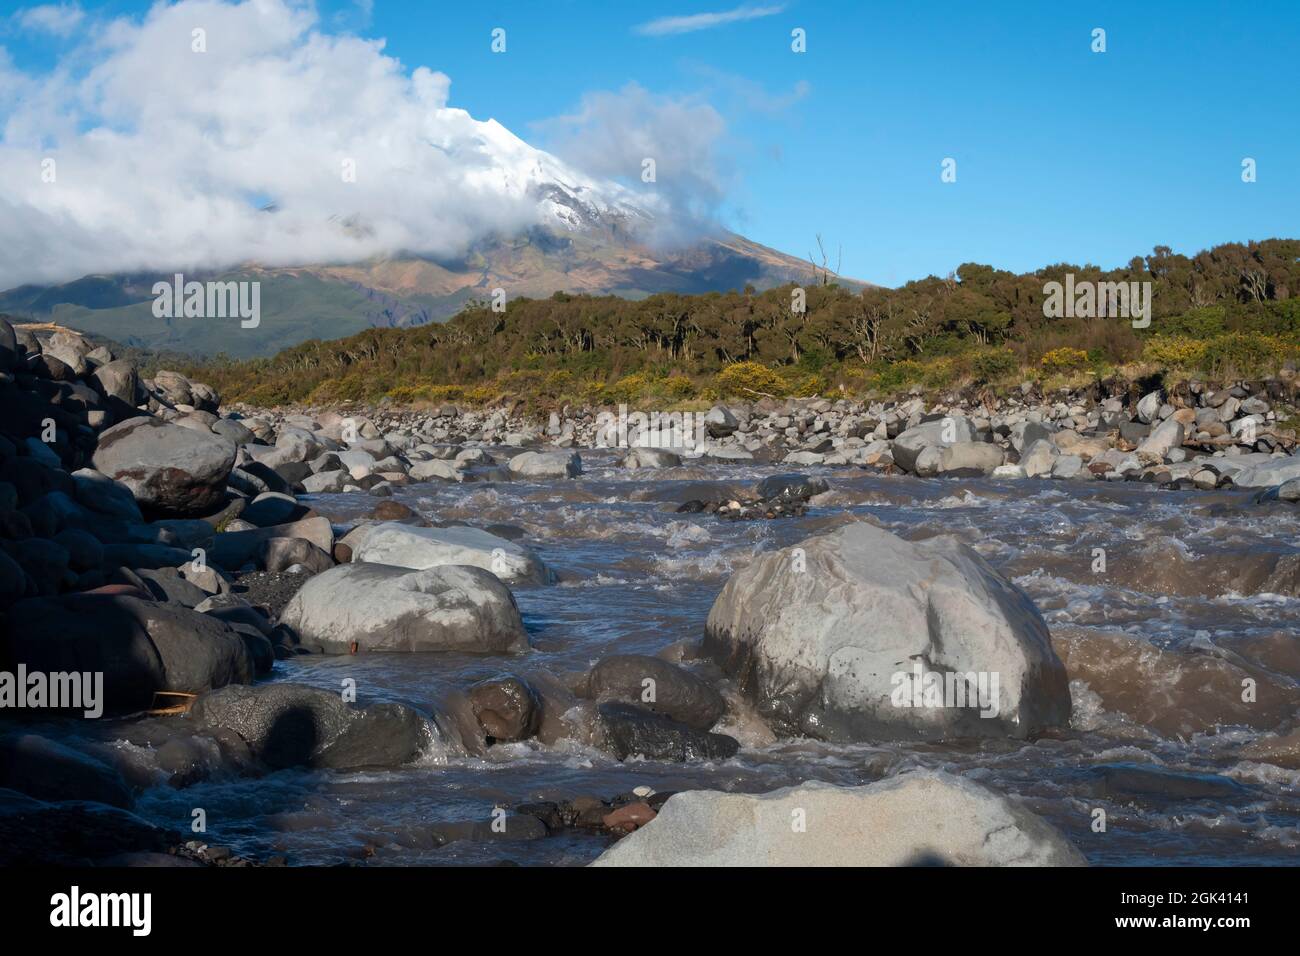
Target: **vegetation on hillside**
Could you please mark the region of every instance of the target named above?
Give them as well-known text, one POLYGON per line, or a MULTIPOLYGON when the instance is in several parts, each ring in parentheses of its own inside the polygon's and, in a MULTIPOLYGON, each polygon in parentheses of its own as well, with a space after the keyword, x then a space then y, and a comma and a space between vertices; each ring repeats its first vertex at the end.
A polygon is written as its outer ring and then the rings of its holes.
POLYGON ((1300 239, 1221 245, 1188 258, 1162 246, 1116 270, 1059 264, 1021 275, 968 263, 946 278, 929 277, 895 289, 871 288, 855 293, 833 284, 693 295, 660 294, 638 301, 557 293, 549 299, 515 299, 500 314, 475 302, 445 324, 408 329, 370 329, 339 341, 308 341, 269 358, 239 361, 222 358, 184 370, 220 388, 226 399, 263 405, 363 400, 488 402, 518 397, 539 408, 565 402, 686 403, 728 397, 892 394, 916 386, 930 391, 983 382, 994 387, 1033 378, 1050 383, 1112 374, 1125 368, 1218 380, 1269 375, 1300 356, 1300 239), (1044 311, 1044 283, 1064 281, 1068 272, 1079 282, 1151 282, 1152 322, 1141 330, 1124 318, 1048 318, 1044 311), (801 292, 807 294, 804 312, 791 308, 801 292))

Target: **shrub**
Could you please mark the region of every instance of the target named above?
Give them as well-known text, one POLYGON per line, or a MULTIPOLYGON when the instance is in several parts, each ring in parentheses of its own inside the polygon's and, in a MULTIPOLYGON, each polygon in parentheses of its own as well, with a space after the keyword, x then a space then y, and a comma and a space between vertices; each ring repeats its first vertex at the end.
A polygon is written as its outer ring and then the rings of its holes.
POLYGON ((1050 351, 1042 356, 1041 365, 1047 372, 1062 372, 1080 369, 1089 364, 1088 353, 1080 349, 1068 347, 1062 347, 1050 351))
POLYGON ((987 383, 994 382, 1018 372, 1019 365, 1015 354, 1008 349, 1002 348, 993 348, 977 352, 972 359, 972 370, 979 381, 987 383))
POLYGON ((1183 336, 1158 336, 1148 341, 1141 352, 1143 361, 1160 366, 1184 369, 1199 369, 1205 356, 1206 343, 1183 336))
POLYGON ((1204 372, 1216 378, 1249 377, 1265 374, 1274 370, 1290 350, 1278 337, 1249 332, 1219 335, 1206 343, 1201 367, 1204 372))
POLYGON ((734 395, 750 395, 756 392, 771 394, 780 394, 783 384, 781 378, 775 371, 760 363, 747 361, 732 364, 725 367, 716 376, 717 386, 723 394, 734 395))

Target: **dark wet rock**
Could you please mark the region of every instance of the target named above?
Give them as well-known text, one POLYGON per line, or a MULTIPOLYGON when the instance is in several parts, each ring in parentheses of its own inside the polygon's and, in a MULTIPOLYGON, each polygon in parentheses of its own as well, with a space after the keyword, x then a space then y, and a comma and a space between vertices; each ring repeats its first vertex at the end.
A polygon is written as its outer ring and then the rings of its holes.
POLYGON ((128 809, 132 802, 131 792, 118 771, 94 757, 42 736, 25 733, 0 737, 0 786, 19 791, 39 800, 86 800, 128 809))
POLYGON ((220 506, 225 496, 225 482, 235 461, 236 449, 231 442, 213 435, 166 423, 154 418, 141 417, 129 419, 104 431, 100 436, 94 459, 95 469, 129 487, 144 511, 163 516, 187 516, 204 514, 220 506))
POLYGON ((0 866, 30 865, 34 861, 53 866, 77 866, 103 861, 122 853, 155 852, 163 853, 180 838, 178 833, 159 828, 128 811, 102 803, 85 801, 45 802, 0 790, 0 866))
POLYGON ((113 713, 148 708, 156 691, 200 692, 234 682, 245 683, 253 678, 254 665, 241 636, 217 620, 175 605, 165 605, 120 594, 72 594, 57 598, 37 598, 20 601, 10 609, 8 633, 3 637, 3 659, 26 665, 29 671, 56 672, 103 672, 104 710, 113 713))
POLYGON ((265 528, 295 522, 313 516, 311 509, 297 501, 293 496, 277 492, 266 492, 259 495, 243 509, 239 517, 261 528, 265 528))
POLYGON ((479 682, 469 687, 467 694, 475 717, 490 743, 498 741, 516 741, 531 738, 537 732, 541 718, 541 703, 535 691, 522 679, 512 676, 503 676, 479 682))
POLYGON ((180 605, 187 608, 194 608, 208 598, 209 594, 201 588, 184 578, 175 567, 153 569, 139 568, 136 573, 157 600, 180 605))
POLYGON ((620 703, 604 703, 598 709, 604 747, 621 760, 636 756, 652 759, 678 761, 697 760, 723 760, 735 755, 739 749, 738 741, 728 736, 706 732, 636 706, 620 703))
POLYGON ((259 550, 265 541, 275 538, 303 538, 327 553, 332 551, 334 542, 333 530, 330 521, 321 515, 285 524, 237 531, 228 531, 217 534, 209 551, 208 562, 232 572, 256 561, 259 550))
POLYGON ((53 595, 75 584, 75 576, 69 568, 70 555, 67 549, 54 541, 32 536, 20 542, 0 541, 0 548, 7 552, 20 566, 35 586, 37 593, 43 595, 53 595))
POLYGON ((304 566, 310 573, 318 573, 333 566, 334 562, 331 556, 306 539, 277 537, 264 540, 259 547, 256 561, 267 572, 282 572, 293 566, 304 566))
POLYGON ((806 501, 813 496, 826 492, 829 487, 825 480, 800 474, 780 474, 766 477, 757 484, 754 490, 756 497, 761 500, 778 499, 790 499, 806 501))
POLYGON ((66 549, 69 555, 69 566, 75 571, 80 572, 100 568, 104 555, 103 545, 95 536, 86 531, 76 528, 67 528, 54 535, 54 542, 66 549))
POLYGON ((697 729, 708 730, 719 720, 725 711, 725 703, 718 691, 687 670, 659 658, 640 655, 611 655, 601 660, 589 673, 586 690, 589 696, 599 702, 611 701, 637 705, 697 729))
POLYGON ((530 841, 544 838, 549 834, 545 824, 533 815, 504 813, 489 820, 458 821, 433 824, 428 830, 440 845, 460 841, 483 842, 501 842, 530 841))
POLYGON ((250 687, 232 686, 204 695, 195 701, 188 715, 198 729, 212 731, 221 729, 235 732, 248 746, 255 759, 272 768, 303 766, 347 770, 401 766, 416 759, 435 740, 431 723, 411 708, 396 704, 375 704, 365 708, 346 704, 339 694, 289 682, 250 687))
POLYGON ((1117 763, 1087 768, 1084 776, 1093 795, 1119 800, 1162 803, 1173 801, 1219 801, 1248 798, 1252 793, 1251 789, 1226 776, 1210 773, 1181 772, 1158 767, 1127 763, 1117 763))
POLYGON ((370 513, 369 518, 379 521, 400 521, 420 518, 418 513, 408 506, 400 502, 391 500, 385 500, 377 503, 370 513))

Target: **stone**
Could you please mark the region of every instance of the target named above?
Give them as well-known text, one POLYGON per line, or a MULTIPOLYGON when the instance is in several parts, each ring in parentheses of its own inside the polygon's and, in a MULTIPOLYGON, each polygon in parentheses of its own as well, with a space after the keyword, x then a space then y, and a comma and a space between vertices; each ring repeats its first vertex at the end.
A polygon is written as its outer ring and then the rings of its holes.
POLYGON ((963 416, 952 416, 948 418, 926 422, 905 430, 895 438, 891 450, 894 462, 901 468, 910 472, 914 470, 916 459, 924 448, 937 445, 943 446, 960 442, 975 442, 978 436, 971 422, 963 416))
POLYGON ((657 816, 603 853, 593 866, 811 867, 816 866, 1086 866, 1083 856, 1057 829, 1011 799, 969 779, 934 771, 917 771, 861 787, 838 787, 815 781, 759 795, 690 790, 673 794, 660 808, 657 816), (800 810, 807 827, 799 831, 790 824, 800 810))
POLYGON ((700 678, 683 668, 656 657, 626 654, 605 656, 589 673, 586 688, 588 696, 599 702, 614 701, 635 704, 697 729, 708 730, 721 718, 726 708, 721 694, 700 678))
POLYGON ((373 652, 416 652, 454 650, 475 653, 517 653, 528 649, 527 637, 512 594, 494 575, 475 567, 449 565, 418 571, 371 563, 340 564, 311 578, 296 593, 282 612, 281 621, 307 642, 318 644, 326 653, 373 652))
POLYGON ((229 687, 202 696, 193 703, 187 718, 203 731, 232 731, 246 743, 255 759, 273 769, 302 766, 343 770, 398 767, 416 760, 440 741, 435 729, 427 719, 407 706, 388 703, 359 707, 347 705, 336 692, 290 683, 276 683, 250 687, 229 687))
POLYGON ((508 465, 508 471, 513 476, 523 478, 574 478, 582 473, 581 457, 575 452, 570 454, 558 453, 524 452, 511 459, 508 465))
POLYGON ((648 759, 682 762, 690 760, 725 760, 735 755, 739 749, 738 741, 728 736, 704 731, 633 705, 612 702, 599 705, 597 709, 602 746, 621 760, 637 757, 648 759))
POLYGON ((104 709, 111 714, 148 708, 156 691, 198 693, 232 683, 248 683, 254 676, 254 665, 242 638, 222 622, 182 607, 118 594, 71 594, 56 598, 35 598, 18 602, 10 609, 8 635, 1 639, 5 659, 26 665, 29 671, 78 671, 103 672, 104 709))
POLYGON ((530 685, 518 677, 505 676, 478 682, 470 687, 467 693, 473 713, 489 742, 526 740, 535 735, 540 724, 542 707, 539 697, 530 685))
POLYGON ((704 652, 736 679, 740 689, 778 734, 841 741, 1005 736, 1024 739, 1067 724, 1072 706, 1065 671, 1052 647, 1048 628, 1031 600, 957 539, 944 536, 909 543, 864 520, 808 539, 794 547, 764 554, 730 578, 708 614, 704 652), (937 701, 922 692, 937 682, 950 691, 937 701))
POLYGON ((375 563, 419 570, 446 565, 469 565, 487 570, 508 583, 526 582, 544 584, 554 580, 551 572, 536 554, 526 547, 476 528, 457 526, 442 528, 424 527, 387 521, 371 527, 362 544, 354 550, 354 561, 375 563))
POLYGON ((677 467, 681 465, 681 457, 673 452, 662 449, 639 447, 630 450, 620 462, 621 466, 626 469, 656 469, 677 467))
POLYGON ((144 511, 163 516, 205 515, 219 507, 225 496, 225 483, 234 463, 237 448, 229 441, 210 434, 206 435, 152 418, 131 418, 104 431, 92 460, 98 471, 128 487, 144 511))

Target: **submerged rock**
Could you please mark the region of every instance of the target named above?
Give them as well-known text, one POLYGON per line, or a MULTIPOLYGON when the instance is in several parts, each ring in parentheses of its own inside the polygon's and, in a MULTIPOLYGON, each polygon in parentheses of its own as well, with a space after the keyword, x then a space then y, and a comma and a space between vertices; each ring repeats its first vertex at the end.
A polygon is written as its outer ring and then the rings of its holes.
POLYGON ((439 738, 427 718, 405 705, 384 703, 359 708, 345 703, 338 693, 291 683, 279 683, 250 687, 230 687, 204 695, 195 701, 188 716, 203 731, 233 731, 246 743, 255 759, 272 768, 304 766, 338 769, 397 767, 415 760, 439 738))
POLYGON ((678 792, 663 804, 657 816, 602 854, 593 866, 1084 866, 1084 858, 1057 829, 1012 800, 970 780, 939 772, 909 773, 867 786, 845 788, 814 782, 759 795, 696 791, 678 792))
POLYGON ((729 736, 706 732, 639 707, 621 703, 607 703, 599 705, 598 712, 603 746, 622 761, 632 757, 678 761, 697 760, 723 760, 735 755, 739 749, 739 743, 729 736))
POLYGON ((1052 648, 1049 631, 1031 599, 955 538, 939 537, 912 544, 864 521, 761 557, 731 577, 709 613, 703 650, 732 675, 776 732, 836 741, 1004 736, 1024 738, 1068 722, 1071 705, 1065 670, 1052 648))

